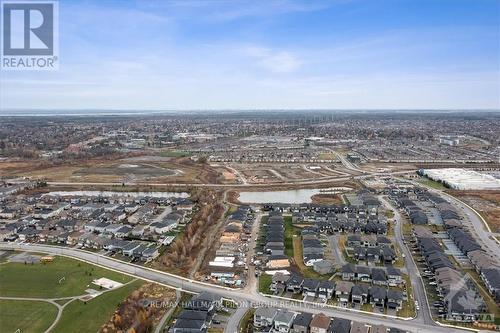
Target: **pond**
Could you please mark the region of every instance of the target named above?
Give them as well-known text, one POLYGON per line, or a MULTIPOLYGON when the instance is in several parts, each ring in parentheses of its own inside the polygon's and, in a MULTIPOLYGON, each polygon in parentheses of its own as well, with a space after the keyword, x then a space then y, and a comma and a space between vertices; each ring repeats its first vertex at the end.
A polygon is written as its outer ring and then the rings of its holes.
POLYGON ((345 187, 337 187, 339 188, 321 189, 300 189, 294 190, 272 191, 239 192, 239 201, 243 203, 254 204, 279 203, 294 204, 307 203, 311 203, 311 196, 322 193, 341 193, 352 189, 345 187))

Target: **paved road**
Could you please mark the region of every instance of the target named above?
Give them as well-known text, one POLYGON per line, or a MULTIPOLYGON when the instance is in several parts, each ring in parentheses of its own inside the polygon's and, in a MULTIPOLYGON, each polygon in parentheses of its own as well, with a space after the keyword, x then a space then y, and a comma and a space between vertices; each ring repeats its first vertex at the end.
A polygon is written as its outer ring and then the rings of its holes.
POLYGON ((228 321, 224 330, 225 333, 234 333, 238 332, 238 330, 239 324, 241 320, 245 315, 249 309, 248 307, 241 307, 241 306, 237 308, 237 309, 231 316, 228 321))
POLYGON ((204 291, 215 293, 225 298, 232 299, 240 303, 240 307, 258 304, 261 305, 266 304, 286 308, 293 311, 305 311, 313 313, 323 313, 329 316, 343 318, 372 325, 380 324, 401 329, 407 331, 423 333, 436 333, 463 332, 462 328, 434 326, 414 320, 404 320, 376 313, 370 315, 350 309, 345 309, 302 301, 296 301, 274 296, 266 297, 259 294, 254 294, 243 291, 197 281, 133 264, 120 261, 94 253, 70 248, 45 245, 0 242, 0 249, 7 250, 14 249, 28 251, 49 253, 53 255, 59 255, 66 256, 81 260, 123 273, 162 284, 177 289, 198 293, 204 291))
POLYGON ((340 267, 345 265, 347 263, 346 262, 342 253, 340 253, 340 248, 338 244, 338 235, 330 235, 332 236, 328 236, 328 238, 332 253, 335 258, 335 266, 336 266, 340 267))
MULTIPOLYGON (((248 292, 249 294, 258 295, 258 280, 255 276, 255 266, 251 262, 253 255, 254 257, 255 251, 256 242, 255 240, 258 236, 260 226, 263 214, 264 213, 260 212, 256 214, 254 223, 252 227, 252 231, 247 254, 247 264, 249 268, 247 274, 247 283, 244 289, 244 291, 248 292)), ((240 322, 243 317, 248 310, 248 309, 243 307, 239 307, 236 312, 234 312, 228 320, 226 328, 224 330, 225 333, 233 333, 237 331, 240 322)))
POLYGON ((495 240, 491 238, 494 234, 488 229, 487 224, 480 215, 480 214, 471 207, 460 200, 444 192, 439 191, 435 191, 439 193, 450 200, 452 204, 456 206, 466 214, 469 220, 472 224, 474 230, 476 234, 479 238, 480 243, 484 244, 484 249, 488 251, 493 255, 498 255, 500 252, 500 244, 495 240))
POLYGON ((411 281, 413 292, 413 296, 418 302, 421 310, 417 312, 417 316, 415 320, 430 325, 435 324, 432 318, 423 283, 424 283, 421 277, 417 266, 413 259, 412 255, 406 244, 404 244, 403 231, 402 225, 403 221, 402 217, 398 210, 383 196, 378 197, 387 209, 391 209, 394 213, 394 220, 396 224, 394 227, 395 231, 395 238, 400 247, 402 252, 405 256, 405 266, 411 281))

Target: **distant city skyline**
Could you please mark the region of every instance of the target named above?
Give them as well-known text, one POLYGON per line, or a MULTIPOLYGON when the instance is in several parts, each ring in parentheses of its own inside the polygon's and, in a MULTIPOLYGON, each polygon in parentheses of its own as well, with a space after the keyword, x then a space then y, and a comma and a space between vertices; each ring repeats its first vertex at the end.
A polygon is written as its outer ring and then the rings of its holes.
POLYGON ((485 109, 500 110, 500 2, 495 0, 411 0, 263 1, 79 1, 59 0, 60 63, 58 72, 0 72, 0 113, 15 109, 74 110, 176 110, 327 109, 485 109))

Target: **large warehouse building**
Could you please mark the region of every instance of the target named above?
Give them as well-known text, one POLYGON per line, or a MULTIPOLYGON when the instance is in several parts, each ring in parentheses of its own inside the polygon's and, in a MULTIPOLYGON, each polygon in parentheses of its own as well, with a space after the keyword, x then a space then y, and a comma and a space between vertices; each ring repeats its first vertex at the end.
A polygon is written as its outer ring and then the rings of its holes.
POLYGON ((500 180, 490 175, 477 172, 477 171, 454 168, 448 168, 446 169, 429 169, 421 170, 420 173, 431 179, 442 183, 449 188, 461 190, 496 190, 500 189, 500 180))

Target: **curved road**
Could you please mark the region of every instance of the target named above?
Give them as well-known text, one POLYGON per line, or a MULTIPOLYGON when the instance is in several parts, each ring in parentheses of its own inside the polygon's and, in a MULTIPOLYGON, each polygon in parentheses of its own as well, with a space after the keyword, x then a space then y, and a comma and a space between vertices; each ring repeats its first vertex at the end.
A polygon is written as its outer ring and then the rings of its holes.
POLYGON ((401 329, 407 331, 423 333, 436 333, 463 332, 463 330, 455 327, 446 327, 431 325, 415 320, 405 320, 374 313, 370 315, 350 309, 343 309, 310 302, 291 300, 279 297, 266 297, 262 295, 210 284, 193 280, 129 263, 123 262, 91 252, 69 248, 46 245, 11 243, 0 242, 0 250, 18 250, 49 253, 53 255, 65 256, 84 261, 139 278, 155 282, 177 289, 198 293, 204 291, 212 292, 226 298, 239 302, 241 308, 257 305, 269 305, 286 308, 293 311, 307 311, 313 313, 323 313, 329 316, 342 318, 374 325, 380 324, 401 329))

